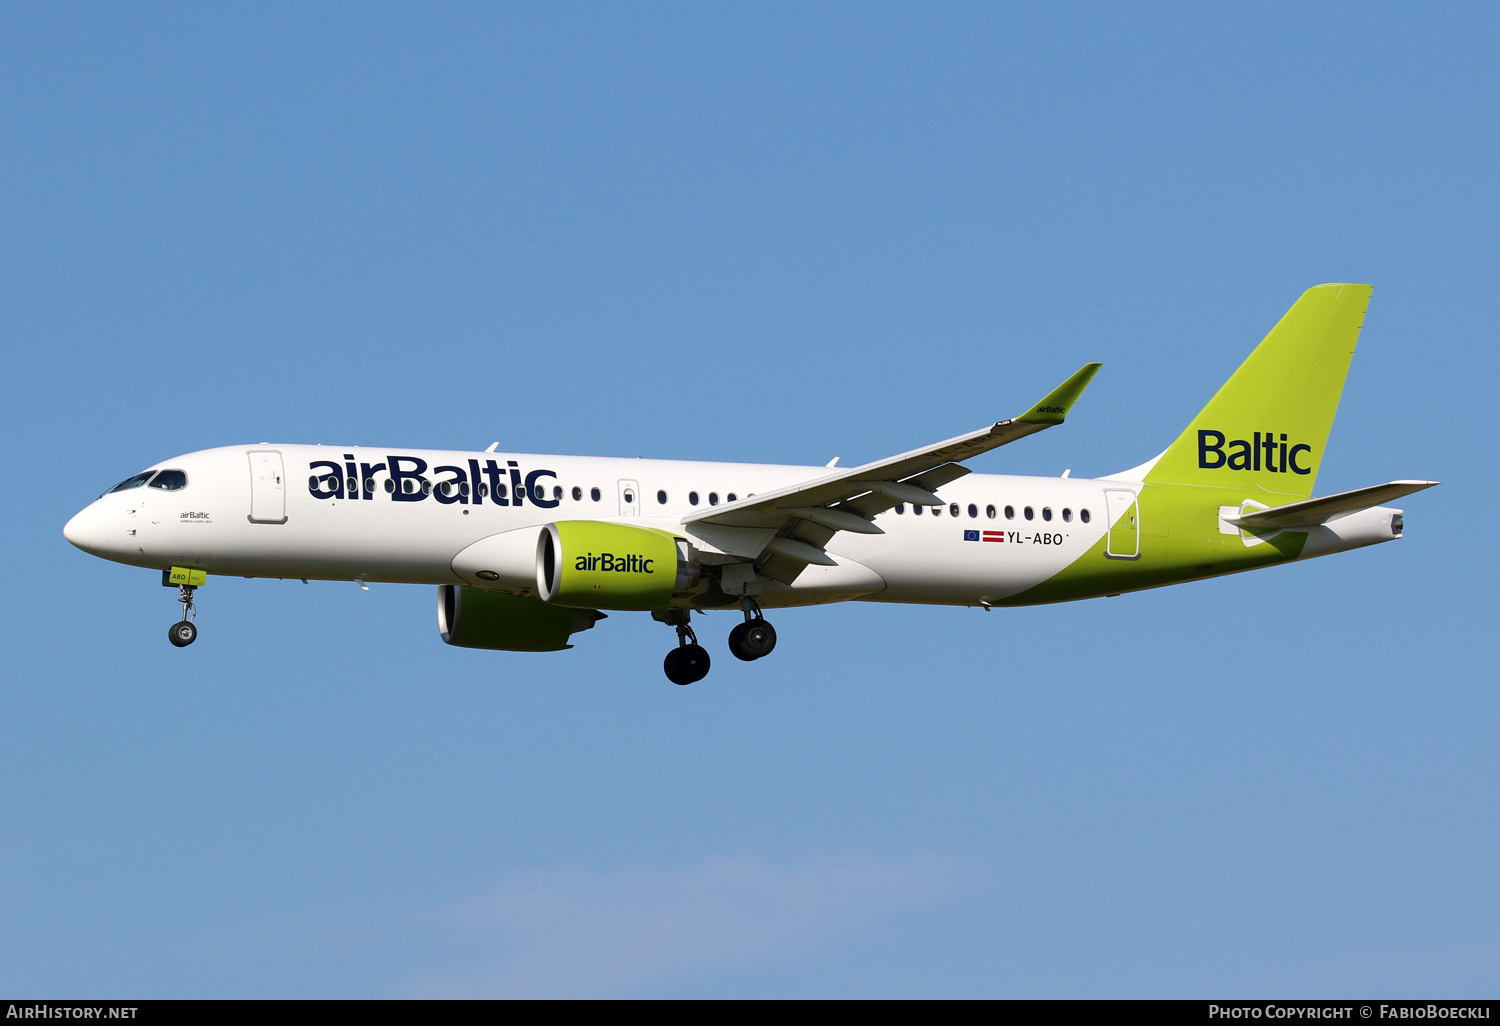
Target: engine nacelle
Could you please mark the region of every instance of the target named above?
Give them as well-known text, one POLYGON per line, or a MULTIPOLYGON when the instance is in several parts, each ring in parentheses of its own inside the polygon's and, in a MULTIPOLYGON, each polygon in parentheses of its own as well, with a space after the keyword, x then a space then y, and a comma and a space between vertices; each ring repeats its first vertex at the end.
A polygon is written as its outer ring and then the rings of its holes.
POLYGON ((533 652, 565 650, 572 647, 568 642, 571 634, 591 628, 606 615, 594 609, 567 608, 549 605, 537 599, 455 585, 440 585, 438 592, 437 612, 440 635, 445 643, 460 647, 533 652))
POLYGON ((698 568, 689 558, 688 543, 665 531, 622 524, 587 521, 567 521, 547 524, 537 541, 537 581, 539 597, 554 605, 622 610, 653 610, 670 606, 672 596, 693 586, 698 581, 698 568))
POLYGON ((538 539, 543 529, 539 526, 531 526, 494 535, 478 540, 461 551, 454 557, 451 566, 455 574, 472 586, 490 591, 501 591, 516 595, 536 595, 538 539))

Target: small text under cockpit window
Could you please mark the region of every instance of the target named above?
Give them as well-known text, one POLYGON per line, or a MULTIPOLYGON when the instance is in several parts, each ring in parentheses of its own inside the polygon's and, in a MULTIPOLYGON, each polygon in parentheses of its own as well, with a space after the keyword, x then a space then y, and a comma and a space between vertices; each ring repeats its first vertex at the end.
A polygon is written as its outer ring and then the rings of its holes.
POLYGON ((168 490, 176 490, 184 488, 187 483, 187 478, 184 472, 179 470, 163 470, 150 482, 150 487, 168 490))

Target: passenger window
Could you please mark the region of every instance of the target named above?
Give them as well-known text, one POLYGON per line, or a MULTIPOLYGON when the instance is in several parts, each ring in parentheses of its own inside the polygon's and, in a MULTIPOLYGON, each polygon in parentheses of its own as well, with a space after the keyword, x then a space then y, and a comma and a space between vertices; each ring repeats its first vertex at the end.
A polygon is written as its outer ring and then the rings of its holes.
POLYGON ((113 487, 107 494, 131 489, 143 485, 151 478, 155 471, 147 471, 131 477, 113 487))
POLYGON ((717 506, 719 499, 717 492, 710 492, 708 498, 710 506, 717 506))
POLYGON ((1064 522, 1071 522, 1072 518, 1072 510, 1068 508, 1064 508, 1062 511, 1062 518, 1064 522))
POLYGON ((590 497, 592 501, 597 502, 601 500, 601 490, 597 487, 592 487, 590 491, 590 497))
POLYGON ((894 511, 899 515, 903 515, 905 512, 905 503, 899 503, 894 507, 894 511))
POLYGON ((960 514, 960 508, 958 504, 954 503, 950 505, 949 509, 951 517, 958 517, 960 514))
POLYGON ((995 519, 997 515, 997 511, 995 505, 986 505, 986 515, 988 519, 995 519))
POLYGON ((690 506, 695 507, 699 505, 699 494, 695 491, 691 491, 688 497, 690 506))
POLYGON ((1082 522, 1086 524, 1090 522, 1091 518, 1090 510, 1086 509, 1081 509, 1079 515, 1082 522))
POLYGON ((1006 519, 1010 520, 1015 518, 1014 506, 1007 505, 1004 509, 1004 514, 1006 519))
POLYGON ((1032 507, 1026 506, 1023 511, 1025 519, 1029 521, 1034 519, 1034 511, 1032 507))
POLYGON ((978 507, 974 504, 968 504, 968 516, 971 518, 978 518, 978 507))
POLYGON ((557 501, 561 500, 563 492, 562 488, 559 486, 554 486, 553 491, 553 499, 557 501))
POLYGON ((635 502, 635 497, 633 491, 629 489, 624 491, 622 496, 625 503, 632 504, 635 502))
POLYGON ((582 491, 581 487, 575 486, 571 490, 571 496, 574 501, 582 501, 582 491))
MULTIPOLYGON (((369 478, 364 481, 364 490, 366 494, 372 496, 375 490, 376 484, 374 478, 369 478)), ((481 484, 481 490, 483 487, 481 484)))
POLYGON ((1042 511, 1042 520, 1050 522, 1052 519, 1052 510, 1048 507, 1044 507, 1042 511))
POLYGON ((395 490, 394 481, 388 478, 384 483, 385 492, 393 494, 395 490))
POLYGON ((468 482, 460 482, 458 486, 458 491, 461 496, 466 497, 470 494, 470 488, 468 482))
POLYGON ((925 509, 922 506, 914 503, 912 507, 912 511, 914 515, 921 515, 925 509))
POLYGON ((737 497, 736 493, 728 493, 726 497, 726 502, 731 503, 737 501, 737 497))
POLYGON ((168 490, 177 490, 186 486, 187 480, 185 473, 179 470, 162 470, 150 483, 150 487, 168 490))
POLYGON ((665 505, 668 500, 668 493, 664 490, 659 490, 656 497, 659 504, 665 505))
POLYGON ((477 496, 481 499, 485 498, 488 494, 489 489, 487 484, 482 483, 477 486, 477 496))
MULTIPOLYGON (((495 484, 493 491, 496 498, 505 498, 507 495, 507 486, 504 484, 495 484)), ((517 487, 517 494, 518 497, 524 494, 524 487, 517 487)))

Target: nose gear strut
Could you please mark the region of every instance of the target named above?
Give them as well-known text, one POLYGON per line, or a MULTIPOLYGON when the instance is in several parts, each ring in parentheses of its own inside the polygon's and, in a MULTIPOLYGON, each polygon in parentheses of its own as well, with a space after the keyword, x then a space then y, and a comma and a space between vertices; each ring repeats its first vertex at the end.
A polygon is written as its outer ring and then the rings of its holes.
POLYGON ((194 623, 196 612, 193 595, 196 585, 179 585, 179 595, 178 600, 183 606, 183 619, 169 628, 169 641, 176 647, 185 647, 195 642, 198 632, 194 623))

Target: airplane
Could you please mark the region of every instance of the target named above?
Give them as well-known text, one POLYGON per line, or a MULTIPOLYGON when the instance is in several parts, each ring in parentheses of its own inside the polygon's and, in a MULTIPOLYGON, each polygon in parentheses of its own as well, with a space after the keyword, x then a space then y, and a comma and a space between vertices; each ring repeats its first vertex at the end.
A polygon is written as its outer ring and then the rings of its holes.
POLYGON ((502 453, 495 442, 482 452, 263 443, 207 449, 166 460, 122 481, 70 519, 62 533, 75 547, 108 560, 161 571, 163 585, 177 588, 183 618, 168 629, 172 645, 189 646, 197 636, 194 593, 210 575, 437 585, 438 634, 449 646, 514 651, 559 651, 611 612, 646 611, 678 635, 662 666, 669 681, 683 686, 705 678, 712 660, 691 626, 694 612, 740 611, 727 646, 740 661, 770 655, 778 640, 766 609, 851 601, 1004 607, 1079 600, 1207 579, 1402 538, 1405 512, 1380 505, 1439 483, 1405 479, 1314 498, 1313 487, 1371 293, 1371 285, 1331 283, 1308 289, 1165 451, 1137 467, 1097 479, 976 474, 963 461, 1062 423, 1101 365, 1089 362, 1024 413, 953 438, 852 468, 770 465, 502 453))

